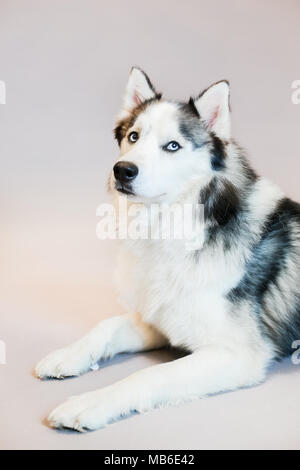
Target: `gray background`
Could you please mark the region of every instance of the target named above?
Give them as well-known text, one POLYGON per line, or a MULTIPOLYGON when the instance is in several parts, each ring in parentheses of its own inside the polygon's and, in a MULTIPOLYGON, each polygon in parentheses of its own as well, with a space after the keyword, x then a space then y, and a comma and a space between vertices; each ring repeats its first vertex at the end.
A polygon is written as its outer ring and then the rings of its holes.
POLYGON ((257 170, 281 185, 290 196, 300 199, 299 178, 299 129, 300 107, 291 103, 291 82, 299 78, 299 24, 300 4, 298 0, 187 1, 155 0, 150 2, 105 0, 0 0, 0 79, 7 83, 7 105, 0 105, 1 213, 0 337, 7 345, 7 365, 0 365, 0 448, 21 448, 86 448, 150 448, 299 448, 299 369, 288 361, 272 370, 266 382, 259 387, 220 395, 176 408, 171 408, 133 417, 100 431, 83 435, 53 431, 42 422, 51 409, 68 396, 104 386, 142 367, 174 357, 170 352, 158 352, 118 358, 98 371, 74 380, 46 382, 37 381, 32 375, 32 366, 47 353, 79 337, 100 319, 120 312, 112 286, 114 259, 114 243, 96 240, 96 207, 108 199, 105 190, 107 177, 119 150, 112 136, 112 130, 131 65, 139 65, 147 71, 157 88, 169 98, 184 99, 197 94, 212 82, 225 78, 232 82, 233 135, 248 149, 251 161, 257 170))

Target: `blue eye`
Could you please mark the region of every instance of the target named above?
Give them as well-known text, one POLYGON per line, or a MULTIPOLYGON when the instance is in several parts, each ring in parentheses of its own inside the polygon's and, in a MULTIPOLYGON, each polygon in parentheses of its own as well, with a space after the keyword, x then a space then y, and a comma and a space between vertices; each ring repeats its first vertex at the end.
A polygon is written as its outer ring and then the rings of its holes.
POLYGON ((137 141, 139 137, 137 132, 134 131, 130 133, 128 137, 128 140, 133 143, 137 141))
POLYGON ((174 141, 170 141, 168 144, 163 147, 163 150, 171 152, 175 152, 181 148, 180 144, 178 142, 174 141))

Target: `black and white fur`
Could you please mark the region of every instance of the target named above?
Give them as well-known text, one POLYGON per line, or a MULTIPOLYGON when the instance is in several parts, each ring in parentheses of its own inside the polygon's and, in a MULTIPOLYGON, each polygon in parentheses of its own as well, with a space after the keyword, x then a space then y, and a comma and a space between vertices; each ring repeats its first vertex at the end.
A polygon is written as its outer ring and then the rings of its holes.
POLYGON ((39 378, 77 376, 87 371, 96 362, 122 352, 133 352, 160 348, 168 344, 185 349, 189 354, 175 361, 142 370, 111 386, 69 399, 50 414, 49 421, 52 426, 73 428, 80 431, 97 429, 135 410, 145 412, 161 405, 176 404, 219 392, 257 384, 264 380, 269 363, 291 354, 293 341, 300 339, 300 206, 288 199, 273 183, 255 175, 241 149, 232 138, 230 129, 229 86, 226 81, 218 82, 187 103, 165 102, 155 90, 148 77, 139 68, 132 68, 115 134, 120 146, 119 162, 133 162, 138 168, 138 174, 131 184, 118 184, 112 171, 109 183, 117 205, 122 192, 127 193, 129 202, 147 208, 151 203, 203 203, 205 207, 205 239, 202 247, 192 251, 186 249, 183 240, 124 240, 121 244, 121 289, 129 314, 104 320, 85 337, 68 347, 51 354, 38 364, 36 371, 39 378), (175 152, 167 151, 169 141, 177 141, 181 147, 175 152), (131 142, 128 137, 133 130, 138 136, 137 142, 131 142))

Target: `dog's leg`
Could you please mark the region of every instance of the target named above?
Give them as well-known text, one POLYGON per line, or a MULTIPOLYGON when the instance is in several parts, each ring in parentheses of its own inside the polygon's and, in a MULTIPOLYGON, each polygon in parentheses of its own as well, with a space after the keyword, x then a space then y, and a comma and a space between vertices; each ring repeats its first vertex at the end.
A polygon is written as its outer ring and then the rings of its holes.
POLYGON ((103 321, 83 338, 67 347, 53 352, 46 357, 37 365, 35 370, 38 377, 43 378, 49 377, 60 378, 79 375, 85 372, 94 364, 99 360, 114 356, 115 354, 123 352, 135 352, 153 349, 163 347, 167 342, 165 338, 156 330, 151 326, 144 323, 138 313, 131 315, 123 315, 107 319, 103 321))
POLYGON ((143 412, 162 405, 176 404, 222 391, 233 390, 239 387, 257 384, 264 378, 266 362, 266 358, 259 357, 250 351, 238 350, 231 350, 217 346, 207 346, 195 353, 175 361, 151 367, 138 372, 119 382, 108 387, 71 398, 54 410, 49 417, 50 425, 58 428, 63 427, 72 428, 80 431, 89 430, 94 430, 131 413, 135 410, 143 412))

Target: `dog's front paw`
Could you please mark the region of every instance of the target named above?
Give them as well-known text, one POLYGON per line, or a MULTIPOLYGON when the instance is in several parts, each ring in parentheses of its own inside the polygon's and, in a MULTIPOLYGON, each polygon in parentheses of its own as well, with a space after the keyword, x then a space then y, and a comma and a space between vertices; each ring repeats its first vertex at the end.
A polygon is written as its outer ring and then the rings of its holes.
POLYGON ((67 428, 76 430, 82 432, 98 429, 104 427, 119 417, 122 413, 118 410, 118 406, 116 402, 112 397, 108 389, 103 389, 98 391, 88 393, 70 398, 65 402, 52 411, 48 418, 48 421, 51 427, 58 428, 67 428))
POLYGON ((89 353, 87 347, 83 344, 75 343, 75 344, 63 349, 58 350, 51 353, 38 363, 35 369, 36 376, 42 379, 45 378, 57 378, 61 379, 65 377, 77 376, 87 371, 95 361, 94 360, 89 353))

